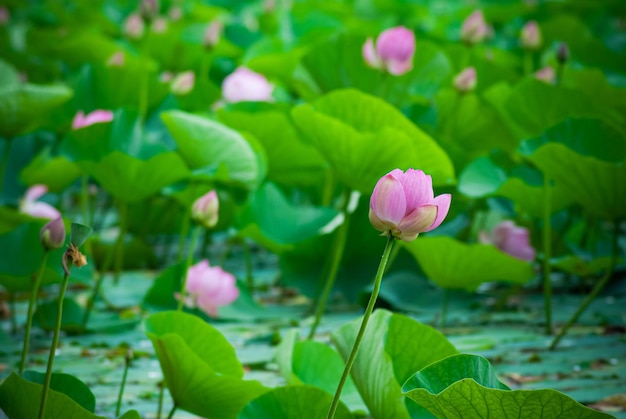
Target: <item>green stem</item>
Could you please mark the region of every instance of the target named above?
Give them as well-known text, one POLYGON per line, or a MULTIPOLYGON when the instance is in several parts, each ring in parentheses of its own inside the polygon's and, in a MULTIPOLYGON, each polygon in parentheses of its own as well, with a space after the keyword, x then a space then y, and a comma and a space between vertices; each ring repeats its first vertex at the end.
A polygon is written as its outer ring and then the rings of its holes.
MULTIPOLYGON (((314 336, 319 325, 335 281, 343 255, 349 229, 350 215, 348 211, 344 211, 344 220, 335 235, 331 256, 331 263, 329 266, 328 273, 323 291, 318 301, 314 322, 308 335, 308 339, 312 339, 314 336)), ((347 193, 345 197, 349 197, 349 193, 347 193)))
POLYGON ((393 264, 401 248, 401 246, 394 246, 392 249, 388 262, 385 269, 386 274, 393 264))
POLYGON ((324 179, 324 183, 322 193, 321 202, 322 206, 329 206, 331 202, 334 190, 335 190, 335 178, 334 173, 332 169, 328 169, 326 172, 326 175, 324 179))
POLYGON ((382 281, 383 274, 385 270, 393 244, 395 239, 390 232, 388 238, 375 279, 373 289, 360 326, 357 336, 341 377, 326 419, 333 419, 340 400, 340 396, 357 354, 361 341, 363 337, 370 317, 372 313, 378 296, 382 281))
POLYGON ((46 265, 49 253, 48 251, 44 251, 41 267, 36 278, 32 289, 28 307, 27 318, 24 341, 21 357, 19 368, 19 374, 21 375, 24 370, 28 350, 34 310, 41 282, 46 265))
POLYGON ((3 201, 2 198, 2 194, 4 178, 7 166, 10 153, 11 144, 12 144, 9 140, 5 140, 5 145, 2 150, 2 156, 0 159, 0 205, 3 201))
POLYGON ((532 74, 533 70, 533 59, 532 52, 527 50, 525 50, 523 54, 523 63, 524 75, 528 76, 528 75, 532 74))
POLYGON ((552 334, 552 324, 551 301, 552 297, 551 276, 551 266, 550 262, 551 256, 551 240, 552 236, 551 223, 551 186, 549 177, 544 174, 544 180, 543 227, 543 238, 542 242, 543 252, 543 277, 544 281, 543 285, 545 312, 545 331, 546 335, 552 334))
POLYGON ((254 288, 254 282, 252 264, 252 260, 249 243, 243 237, 242 244, 244 255, 246 270, 246 281, 249 291, 252 295, 254 288))
POLYGON ((161 419, 163 403, 165 384, 163 381, 159 383, 159 392, 158 405, 158 409, 156 419, 161 419))
POLYGON ((177 408, 177 406, 178 405, 174 404, 170 412, 167 417, 167 419, 171 419, 175 416, 173 416, 177 408))
POLYGON ((149 35, 150 31, 146 29, 146 33, 141 46, 141 52, 142 68, 145 74, 141 79, 139 89, 139 100, 138 105, 139 119, 143 125, 147 115, 149 98, 149 84, 150 76, 149 61, 150 57, 149 50, 149 35))
POLYGON ((440 328, 444 328, 446 324, 446 322, 448 307, 450 293, 449 289, 445 288, 443 290, 443 294, 441 310, 440 327, 440 328))
MULTIPOLYGON (((63 302, 69 280, 69 272, 65 272, 60 291, 58 301, 56 324, 55 327, 52 344, 49 355, 46 372, 39 413, 39 419, 43 419, 45 415, 45 408, 51 380, 53 365, 56 349, 58 345, 61 325, 62 321, 63 302)), ((66 253, 62 257, 67 258, 66 253)))
POLYGON ((586 298, 552 342, 549 348, 549 351, 555 349, 559 342, 566 334, 569 329, 578 319, 605 286, 610 279, 617 263, 619 229, 619 221, 615 220, 614 224, 612 242, 612 251, 610 265, 607 269, 604 275, 595 285, 590 294, 586 298))
POLYGON ((116 240, 115 245, 114 275, 114 283, 117 285, 119 281, 120 274, 123 266, 124 258, 124 239, 127 231, 128 205, 126 202, 119 202, 119 218, 118 222, 119 226, 119 234, 116 240))
POLYGON ((16 307, 16 301, 15 294, 10 292, 8 292, 8 297, 10 310, 11 326, 11 334, 15 335, 17 332, 17 328, 16 307))
POLYGON ((81 209, 83 214, 83 218, 82 222, 86 225, 92 225, 90 218, 89 203, 88 178, 89 179, 88 175, 83 175, 81 179, 81 209))
POLYGON ((180 234, 179 241, 179 245, 177 259, 178 263, 182 261, 186 243, 188 236, 191 223, 191 214, 190 210, 185 210, 182 221, 180 234))
POLYGON ((182 311, 183 306, 186 293, 186 286, 189 267, 190 267, 201 230, 202 232, 202 227, 198 225, 195 228, 192 234, 192 237, 185 264, 184 274, 181 282, 182 282, 180 293, 180 296, 178 302, 177 311, 182 311))
POLYGON ((123 395, 126 382, 128 373, 128 370, 130 366, 130 358, 127 354, 125 357, 125 366, 121 383, 116 407, 116 411, 115 415, 116 417, 120 415, 121 406, 122 402, 123 395))

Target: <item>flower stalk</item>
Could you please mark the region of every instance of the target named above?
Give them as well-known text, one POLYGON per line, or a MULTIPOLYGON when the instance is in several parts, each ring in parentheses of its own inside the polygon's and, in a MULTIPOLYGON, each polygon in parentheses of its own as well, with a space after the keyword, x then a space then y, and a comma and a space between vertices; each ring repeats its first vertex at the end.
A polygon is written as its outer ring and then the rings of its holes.
POLYGON ((177 311, 181 312, 184 304, 186 294, 187 280, 189 271, 193 258, 197 244, 200 233, 202 229, 201 226, 195 226, 192 233, 192 237, 188 251, 187 257, 185 263, 182 281, 181 282, 180 297, 178 301, 177 311))

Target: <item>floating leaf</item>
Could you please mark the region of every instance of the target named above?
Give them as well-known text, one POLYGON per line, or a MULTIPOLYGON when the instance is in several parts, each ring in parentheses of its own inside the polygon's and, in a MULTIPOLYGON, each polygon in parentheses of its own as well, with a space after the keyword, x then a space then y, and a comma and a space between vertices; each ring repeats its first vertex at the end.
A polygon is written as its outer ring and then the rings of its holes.
POLYGON ((213 177, 218 180, 243 185, 250 189, 256 188, 261 182, 265 175, 262 171, 253 148, 247 140, 239 133, 215 121, 209 119, 179 111, 169 111, 160 115, 163 121, 178 145, 178 151, 188 166, 192 170, 209 167, 214 171, 213 177))
POLYGON ((196 316, 180 312, 161 312, 150 316, 144 323, 146 334, 152 342, 161 365, 167 386, 177 406, 196 415, 218 419, 234 419, 248 402, 267 391, 259 382, 243 380, 243 368, 238 360, 233 347, 219 331, 196 316))
POLYGON ((442 288, 474 290, 482 283, 498 280, 521 284, 525 283, 534 277, 534 271, 531 263, 513 257, 499 250, 492 245, 478 244, 466 244, 449 237, 441 236, 439 237, 422 237, 410 243, 402 243, 405 247, 416 259, 420 266, 431 280, 442 288))
POLYGON ((487 360, 479 356, 462 354, 449 357, 430 365, 418 372, 405 383, 402 390, 405 395, 440 419, 453 419, 484 417, 532 419, 540 417, 565 417, 574 419, 585 418, 612 418, 610 415, 587 408, 564 394, 552 389, 538 390, 510 390, 497 379, 495 371, 487 360))
MULTIPOLYGON (((371 317, 353 366, 351 375, 364 401, 373 417, 391 417, 408 419, 410 415, 408 406, 401 392, 401 385, 417 371, 429 364, 457 352, 453 345, 439 332, 431 327, 420 323, 406 316, 392 313, 385 310, 376 310, 371 317)), ((344 359, 347 359, 350 353, 361 323, 360 317, 332 333, 332 340, 344 359)))
POLYGON ((431 175, 435 185, 448 184, 454 182, 454 171, 450 159, 434 140, 414 125, 396 109, 380 99, 351 89, 334 91, 310 104, 300 105, 292 110, 292 115, 296 124, 329 162, 339 179, 354 189, 369 194, 380 177, 396 168, 406 169, 410 167, 418 168, 431 175))

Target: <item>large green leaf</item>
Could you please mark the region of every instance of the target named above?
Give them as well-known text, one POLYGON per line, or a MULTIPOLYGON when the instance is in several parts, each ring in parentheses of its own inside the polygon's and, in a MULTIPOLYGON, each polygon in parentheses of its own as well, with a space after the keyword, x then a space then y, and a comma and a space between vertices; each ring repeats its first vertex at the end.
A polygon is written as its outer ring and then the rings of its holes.
POLYGON ((429 278, 442 288, 475 290, 481 283, 498 280, 521 284, 525 283, 534 277, 534 271, 531 263, 513 257, 490 245, 478 244, 466 244, 450 237, 440 236, 442 237, 422 237, 412 242, 403 244, 415 258, 429 278))
POLYGON ((593 214, 609 220, 619 219, 626 217, 626 166, 623 162, 617 163, 606 162, 593 157, 580 155, 562 144, 549 143, 539 148, 530 158, 541 170, 569 193, 569 197, 593 214))
MULTIPOLYGON (((95 397, 87 385, 75 377, 68 374, 54 373, 51 377, 50 388, 68 396, 85 409, 90 412, 95 412, 96 401, 95 397)), ((46 374, 33 371, 25 371, 21 376, 31 382, 38 383, 44 385, 46 374)))
POLYGON ((503 184, 507 180, 507 175, 506 171, 497 165, 488 157, 482 157, 474 160, 463 170, 459 177, 458 190, 465 195, 474 198, 478 198, 490 195, 496 192, 503 184))
POLYGON ((242 132, 250 133, 261 142, 267 154, 268 160, 268 179, 286 185, 307 185, 319 183, 327 164, 317 150, 308 143, 304 143, 286 113, 276 110, 264 110, 254 112, 232 111, 219 111, 219 118, 228 125, 242 132))
POLYGON ((189 171, 180 156, 174 152, 164 152, 147 160, 143 160, 115 150, 97 162, 91 161, 81 161, 77 162, 80 167, 99 182, 101 186, 119 200, 130 203, 140 201, 159 191, 163 188, 189 176, 189 171))
POLYGON ((24 168, 20 174, 20 179, 25 185, 43 184, 47 185, 50 192, 55 192, 59 193, 63 191, 73 183, 81 174, 81 170, 75 163, 70 161, 64 156, 52 156, 48 147, 39 154, 24 168))
POLYGON ((489 362, 480 356, 463 354, 452 356, 432 364, 417 373, 406 382, 402 389, 404 394, 429 411, 439 419, 451 419, 487 417, 526 419, 567 417, 572 419, 593 418, 610 418, 610 415, 587 408, 564 394, 552 389, 538 390, 510 390, 497 379, 495 372, 489 362))
POLYGON ((239 221, 243 226, 242 235, 257 236, 256 232, 260 232, 263 236, 280 245, 287 245, 299 242, 322 234, 322 230, 339 212, 331 208, 307 206, 297 206, 289 202, 275 185, 271 183, 267 183, 253 194, 239 221), (254 228, 250 229, 252 223, 257 226, 258 230, 254 228))
MULTIPOLYGON (((34 418, 38 417, 41 396, 43 386, 37 382, 32 382, 14 373, 12 373, 0 386, 0 406, 9 419, 15 419, 34 418)), ((97 416, 84 408, 76 402, 69 396, 61 392, 50 389, 48 395, 48 399, 46 404, 45 415, 45 419, 106 419, 102 416, 97 416)), ((141 419, 139 413, 133 410, 126 413, 118 418, 120 419, 141 419)))
POLYGON ((396 168, 406 169, 410 167, 421 169, 432 176, 435 185, 449 184, 454 181, 454 171, 450 159, 435 141, 413 124, 396 109, 380 99, 352 89, 346 89, 332 92, 310 104, 301 105, 293 109, 292 114, 297 126, 330 163, 338 178, 352 188, 369 194, 380 177, 396 168))
MULTIPOLYGON (((401 385, 417 371, 434 362, 457 352, 453 345, 439 332, 431 327, 420 323, 406 316, 392 313, 385 310, 376 310, 371 317, 353 366, 351 375, 365 403, 368 407, 373 417, 388 418, 410 418, 411 414, 401 391, 401 385)), ((350 353, 361 323, 360 317, 332 333, 331 337, 343 358, 347 359, 350 353)))
MULTIPOLYGON (((300 385, 296 386, 286 386, 278 387, 262 395, 248 404, 237 418, 242 419, 258 419, 262 418, 283 419, 320 418, 324 418, 328 414, 329 408, 333 398, 332 395, 316 387, 305 385, 300 385)), ((351 419, 353 416, 343 403, 340 403, 334 417, 340 419, 351 419)))
POLYGON ((153 344, 169 390, 177 406, 194 414, 217 419, 234 419, 248 402, 268 390, 256 381, 243 380, 243 368, 238 360, 233 347, 219 331, 198 317, 180 312, 161 312, 150 316, 144 323, 146 334, 153 344))
MULTIPOLYGON (((514 203, 519 212, 525 212, 534 217, 540 218, 544 212, 545 195, 543 186, 535 186, 525 183, 522 179, 515 177, 509 178, 500 186, 495 195, 502 196, 511 199, 514 203)), ((553 213, 568 207, 573 202, 571 195, 567 189, 559 184, 550 187, 550 211, 553 213)))
POLYGON ((167 111, 160 116, 178 145, 178 151, 191 170, 209 168, 215 172, 214 177, 218 180, 243 185, 251 189, 256 188, 262 181, 265 175, 259 162, 258 157, 250 143, 239 133, 218 122, 199 116, 179 111, 167 111))
POLYGON ((38 124, 44 119, 48 112, 64 103, 71 98, 73 91, 64 85, 41 85, 26 83, 22 84, 15 70, 3 61, 0 61, 0 106, 0 137, 10 138, 37 128, 38 124))

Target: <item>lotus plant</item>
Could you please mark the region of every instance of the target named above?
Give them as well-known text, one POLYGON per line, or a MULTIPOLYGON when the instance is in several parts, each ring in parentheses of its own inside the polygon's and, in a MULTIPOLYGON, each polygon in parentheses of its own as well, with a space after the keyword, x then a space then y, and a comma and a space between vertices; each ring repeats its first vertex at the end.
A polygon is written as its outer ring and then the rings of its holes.
POLYGON ((369 319, 373 311, 395 238, 407 242, 415 240, 420 233, 433 230, 441 224, 448 213, 451 202, 451 194, 443 194, 435 197, 432 185, 432 178, 422 171, 410 168, 405 172, 396 168, 384 176, 377 182, 370 200, 369 218, 373 227, 387 237, 387 242, 374 282, 373 289, 351 352, 347 361, 326 419, 332 419, 339 404, 341 392, 349 374, 355 359, 369 319))
POLYGON ((222 84, 222 94, 225 101, 231 103, 254 101, 265 102, 273 102, 272 94, 274 86, 268 82, 264 75, 255 72, 245 67, 239 67, 232 73, 225 78, 222 84))
POLYGON ((378 37, 375 44, 372 38, 368 38, 362 48, 362 54, 365 61, 370 67, 385 71, 395 76, 400 76, 410 71, 413 67, 413 58, 415 51, 415 36, 413 32, 406 27, 400 26, 385 30, 378 37))
POLYGON ((539 26, 536 21, 528 21, 523 27, 521 31, 520 39, 520 43, 523 48, 529 50, 537 50, 541 48, 542 42, 542 38, 539 26))
POLYGON ((471 46, 483 42, 488 36, 490 32, 490 29, 486 22, 482 10, 476 10, 467 17, 462 24, 461 33, 461 40, 471 46))
POLYGON ((476 86, 477 82, 477 76, 476 71, 474 67, 468 67, 463 70, 457 75, 455 77, 453 81, 454 86, 459 93, 467 93, 474 90, 476 86))
POLYGON ((186 295, 183 299, 186 305, 190 307, 197 307, 211 317, 218 317, 218 307, 229 305, 237 299, 239 295, 239 291, 236 285, 236 280, 233 275, 225 271, 220 267, 210 267, 208 260, 203 260, 189 268, 185 287, 186 295))
POLYGON ((530 245, 529 232, 526 228, 517 226, 513 221, 508 220, 500 223, 495 227, 490 235, 485 232, 480 232, 479 241, 485 244, 492 244, 500 250, 516 258, 527 261, 533 261, 535 258, 535 249, 530 245))

